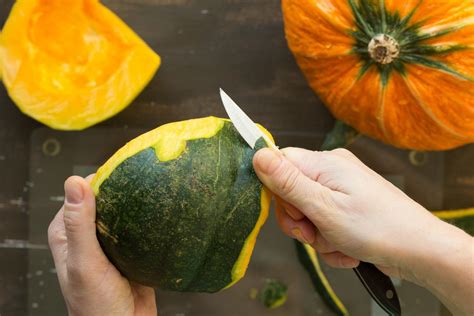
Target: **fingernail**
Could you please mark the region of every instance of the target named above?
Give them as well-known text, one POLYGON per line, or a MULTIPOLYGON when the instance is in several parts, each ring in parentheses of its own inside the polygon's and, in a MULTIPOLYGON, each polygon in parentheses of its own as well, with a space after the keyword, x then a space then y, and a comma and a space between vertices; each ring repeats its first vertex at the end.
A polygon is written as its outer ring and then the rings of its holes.
POLYGON ((72 179, 68 179, 65 184, 65 197, 66 203, 71 204, 81 204, 83 200, 84 194, 82 187, 76 180, 72 179))
POLYGON ((281 155, 279 155, 277 151, 270 149, 263 149, 257 152, 257 162, 259 166, 260 171, 266 174, 272 174, 274 170, 275 172, 282 162, 282 158, 281 155))
POLYGON ((293 228, 291 231, 292 235, 298 240, 303 243, 308 243, 308 242, 304 236, 299 228, 293 228))

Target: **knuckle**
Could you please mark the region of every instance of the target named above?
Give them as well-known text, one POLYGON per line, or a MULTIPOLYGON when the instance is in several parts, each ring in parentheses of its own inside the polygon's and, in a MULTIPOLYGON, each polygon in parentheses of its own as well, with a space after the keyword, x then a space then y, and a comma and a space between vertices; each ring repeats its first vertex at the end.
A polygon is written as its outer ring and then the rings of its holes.
POLYGON ((325 210, 333 207, 333 203, 331 195, 327 188, 325 186, 321 186, 319 190, 315 190, 313 194, 314 194, 312 199, 311 200, 313 204, 314 208, 320 209, 324 209, 325 210))
POLYGON ((72 211, 65 211, 64 214, 64 224, 66 231, 71 232, 76 232, 80 230, 81 223, 80 219, 80 215, 78 212, 72 211))
POLYGON ((351 152, 345 148, 337 148, 331 151, 333 152, 333 153, 342 155, 347 156, 353 156, 352 152, 351 152))
POLYGON ((48 243, 50 247, 55 246, 55 245, 59 244, 65 240, 61 230, 52 222, 49 226, 47 231, 48 243))
POLYGON ((287 168, 283 172, 282 180, 280 183, 280 190, 284 195, 288 195, 292 194, 295 190, 297 186, 299 177, 300 175, 295 169, 287 168))
POLYGON ((331 194, 330 190, 322 185, 319 190, 315 190, 312 196, 308 201, 308 215, 310 219, 317 224, 318 228, 324 228, 328 227, 333 224, 334 224, 334 220, 337 213, 337 207, 331 194))
POLYGON ((56 235, 56 232, 52 223, 51 223, 48 228, 47 233, 48 239, 48 243, 50 246, 55 245, 58 241, 58 239, 56 235))
MULTIPOLYGON (((318 161, 321 167, 322 166, 326 167, 331 165, 335 163, 334 162, 333 156, 325 152, 321 152, 323 153, 319 153, 318 160, 318 161)), ((317 153, 314 154, 317 155, 317 153)))
POLYGON ((74 283, 75 284, 84 284, 87 278, 83 270, 78 262, 77 262, 69 260, 67 262, 67 273, 68 279, 69 281, 74 283))

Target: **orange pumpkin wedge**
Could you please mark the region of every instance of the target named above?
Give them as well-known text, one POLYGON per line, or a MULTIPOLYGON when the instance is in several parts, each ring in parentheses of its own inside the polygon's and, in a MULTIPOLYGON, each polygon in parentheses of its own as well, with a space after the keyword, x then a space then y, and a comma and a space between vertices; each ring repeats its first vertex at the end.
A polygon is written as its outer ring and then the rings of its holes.
POLYGON ((282 0, 286 37, 290 48, 310 85, 336 117, 366 134, 398 147, 422 150, 443 150, 474 142, 474 2, 470 0, 324 0, 318 1, 296 0, 282 0))
POLYGON ((97 0, 17 0, 2 31, 0 43, 0 71, 5 86, 11 98, 24 113, 53 128, 63 130, 80 130, 111 117, 129 105, 153 77, 160 64, 160 57, 121 20, 97 0))

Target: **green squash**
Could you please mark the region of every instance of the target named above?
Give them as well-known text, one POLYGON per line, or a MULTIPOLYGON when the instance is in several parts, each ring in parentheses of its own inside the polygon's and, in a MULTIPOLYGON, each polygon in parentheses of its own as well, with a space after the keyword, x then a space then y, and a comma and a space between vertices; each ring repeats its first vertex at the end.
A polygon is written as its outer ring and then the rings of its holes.
POLYGON ((463 230, 472 236, 474 236, 474 208, 468 208, 464 209, 450 210, 441 211, 437 211, 431 212, 436 216, 442 220, 447 222, 463 230))
POLYGON ((270 279, 266 279, 265 284, 260 292, 258 296, 260 302, 266 307, 270 309, 274 309, 279 307, 283 305, 287 301, 288 295, 288 286, 284 283, 278 280, 270 279))
POLYGON ((240 136, 230 121, 211 117, 167 124, 140 136, 128 143, 110 158, 98 171, 92 182, 97 202, 97 230, 100 243, 110 260, 128 279, 142 284, 167 290, 197 292, 215 292, 232 285, 244 276, 260 229, 268 215, 270 196, 254 173, 252 162, 255 152, 266 145, 262 138, 254 149, 250 148, 240 136))
POLYGON ((341 300, 337 295, 330 284, 320 265, 317 253, 310 245, 301 243, 295 240, 295 244, 298 258, 301 264, 308 274, 312 282, 314 288, 326 305, 326 306, 330 308, 334 315, 343 316, 349 315, 348 311, 341 300))

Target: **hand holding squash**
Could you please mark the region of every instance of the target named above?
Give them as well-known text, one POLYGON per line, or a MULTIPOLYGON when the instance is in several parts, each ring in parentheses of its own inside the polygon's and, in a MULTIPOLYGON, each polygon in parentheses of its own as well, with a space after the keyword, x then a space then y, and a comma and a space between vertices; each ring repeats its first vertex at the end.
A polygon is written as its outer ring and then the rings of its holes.
POLYGON ((438 219, 433 215, 394 186, 366 166, 350 152, 344 149, 322 152, 317 152, 296 148, 285 148, 280 152, 268 149, 262 149, 254 156, 254 167, 260 179, 278 198, 277 217, 282 230, 290 236, 315 247, 325 262, 334 267, 349 268, 357 266, 360 260, 373 263, 386 274, 403 278, 428 288, 457 315, 473 315, 474 307, 471 299, 474 292, 474 277, 472 273, 472 259, 474 255, 474 239, 463 231, 438 219))
POLYGON ((106 315, 157 315, 154 290, 148 287, 131 283, 112 265, 103 252, 96 237, 96 226, 95 221, 96 211, 94 194, 89 184, 85 179, 78 177, 70 177, 65 183, 65 202, 51 223, 48 232, 48 239, 53 256, 62 292, 65 299, 69 315, 101 316, 106 315))

